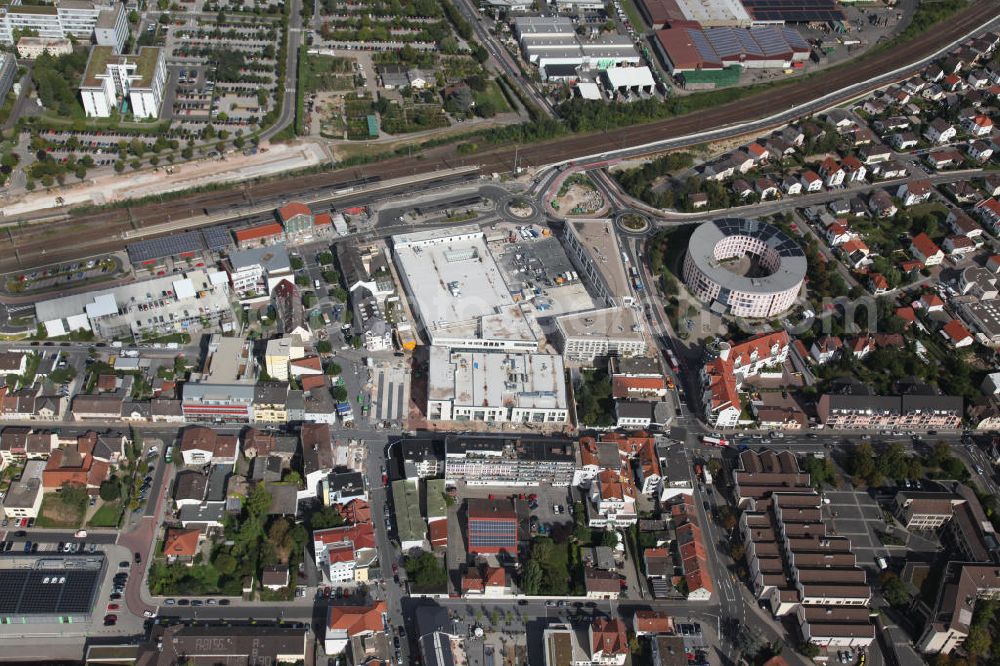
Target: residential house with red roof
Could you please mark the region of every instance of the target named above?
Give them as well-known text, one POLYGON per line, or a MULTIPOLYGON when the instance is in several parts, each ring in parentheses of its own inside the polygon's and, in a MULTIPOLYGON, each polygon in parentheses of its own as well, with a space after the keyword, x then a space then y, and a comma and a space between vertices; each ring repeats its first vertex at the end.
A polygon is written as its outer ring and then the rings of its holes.
POLYGON ((926 233, 922 232, 911 240, 910 250, 914 257, 923 262, 925 266, 931 266, 940 264, 944 258, 944 254, 938 246, 926 233))
POLYGON ((826 187, 834 187, 842 185, 845 179, 846 175, 844 170, 833 157, 827 157, 820 165, 818 169, 819 175, 823 177, 826 187))
POLYGON ((882 274, 875 272, 868 274, 868 287, 872 294, 877 296, 885 293, 889 291, 889 284, 885 277, 882 274))
POLYGON ((982 114, 978 114, 966 120, 965 127, 973 136, 979 138, 989 136, 993 130, 994 124, 992 120, 989 116, 982 114))
POLYGON ((90 495, 96 495, 102 483, 108 479, 111 466, 108 462, 96 460, 92 454, 74 445, 53 450, 49 457, 42 475, 42 486, 45 491, 51 491, 58 490, 65 483, 84 486, 90 495))
POLYGON ((664 613, 651 610, 637 610, 633 617, 633 627, 635 634, 639 636, 665 634, 673 634, 675 630, 672 617, 664 613))
POLYGON ((593 527, 624 527, 636 524, 638 517, 636 505, 637 491, 631 476, 623 469, 602 469, 592 481, 588 495, 588 526, 593 527))
POLYGON ((592 623, 589 630, 592 664, 606 666, 624 666, 630 654, 625 625, 621 619, 599 618, 592 623))
POLYGON ((822 190, 823 184, 823 180, 814 170, 806 170, 800 177, 803 189, 807 192, 818 192, 822 190))
POLYGON ((925 180, 914 180, 900 185, 897 189, 896 196, 902 201, 903 205, 907 207, 919 204, 927 201, 931 196, 933 189, 929 181, 925 180))
POLYGON ((370 523, 361 523, 353 525, 317 530, 313 531, 313 543, 317 569, 331 582, 367 581, 370 568, 377 562, 377 553, 373 528, 370 523))
POLYGON ((942 327, 941 332, 942 336, 953 346, 957 348, 961 348, 971 346, 974 341, 974 337, 960 320, 952 319, 942 327))
POLYGON ((165 533, 163 544, 163 554, 169 563, 181 562, 189 566, 193 564, 193 559, 198 552, 204 533, 199 529, 168 528, 165 533))
POLYGON ((614 377, 612 381, 612 394, 615 399, 661 399, 666 396, 667 386, 665 378, 661 377, 614 377))
MULTIPOLYGON (((347 605, 331 605, 328 610, 327 622, 324 643, 325 653, 330 656, 339 655, 345 652, 349 646, 354 647, 354 640, 379 635, 385 636, 388 630, 387 617, 387 604, 383 599, 369 606, 347 605)), ((366 662, 364 651, 361 655, 352 654, 351 663, 361 664, 366 662)))
POLYGON ((920 303, 923 309, 927 312, 933 312, 942 311, 944 308, 944 301, 936 294, 932 292, 925 292, 920 299, 920 303))
POLYGON ((849 183, 864 182, 867 174, 867 168, 855 155, 849 155, 841 161, 841 167, 845 174, 845 180, 849 183))

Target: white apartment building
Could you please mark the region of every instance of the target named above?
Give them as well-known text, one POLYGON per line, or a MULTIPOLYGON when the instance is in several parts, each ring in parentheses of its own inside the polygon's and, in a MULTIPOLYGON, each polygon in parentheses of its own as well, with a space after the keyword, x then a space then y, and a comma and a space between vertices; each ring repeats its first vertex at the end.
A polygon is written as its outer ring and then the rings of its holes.
POLYGON ((241 299, 256 296, 263 300, 269 300, 271 292, 281 279, 292 275, 290 260, 284 243, 253 248, 233 253, 229 257, 229 275, 234 291, 241 299))
POLYGON ((0 42, 13 45, 15 31, 33 31, 41 39, 62 39, 72 36, 88 41, 93 37, 98 45, 111 47, 114 53, 121 53, 129 35, 129 30, 126 10, 123 4, 111 2, 92 2, 85 0, 56 0, 50 5, 22 5, 19 0, 15 0, 11 5, 0 9, 0 42))
POLYGON ((157 47, 141 47, 137 55, 117 55, 111 46, 94 46, 80 85, 80 92, 87 117, 110 117, 121 101, 127 99, 131 114, 137 118, 158 118, 167 76, 163 51, 157 47))

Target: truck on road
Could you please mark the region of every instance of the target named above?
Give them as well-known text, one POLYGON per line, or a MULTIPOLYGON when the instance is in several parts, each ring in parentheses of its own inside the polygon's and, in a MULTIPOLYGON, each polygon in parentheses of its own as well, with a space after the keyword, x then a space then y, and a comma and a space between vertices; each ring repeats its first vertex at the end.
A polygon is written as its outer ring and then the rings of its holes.
POLYGON ((725 439, 725 438, 708 435, 703 435, 701 438, 702 443, 708 445, 716 446, 720 446, 724 447, 729 445, 725 439))

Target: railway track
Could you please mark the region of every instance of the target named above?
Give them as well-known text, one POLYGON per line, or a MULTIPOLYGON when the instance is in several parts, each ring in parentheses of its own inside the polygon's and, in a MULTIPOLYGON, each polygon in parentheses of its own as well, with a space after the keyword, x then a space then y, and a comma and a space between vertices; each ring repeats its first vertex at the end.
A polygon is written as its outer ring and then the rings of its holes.
POLYGON ((180 219, 204 216, 206 208, 215 210, 291 199, 312 192, 350 186, 352 182, 378 177, 388 179, 471 164, 478 165, 481 173, 506 172, 514 167, 515 149, 520 166, 537 166, 687 135, 711 128, 767 117, 776 111, 800 105, 924 58, 998 15, 1000 10, 995 0, 977 0, 945 24, 893 49, 857 60, 852 67, 842 67, 801 82, 766 91, 704 111, 605 132, 571 136, 516 148, 509 146, 470 156, 459 156, 455 145, 437 146, 412 157, 398 157, 376 163, 251 185, 235 186, 231 190, 193 194, 182 199, 73 216, 63 222, 9 228, 0 239, 0 272, 9 272, 43 264, 123 249, 125 243, 120 236, 126 231, 180 219))

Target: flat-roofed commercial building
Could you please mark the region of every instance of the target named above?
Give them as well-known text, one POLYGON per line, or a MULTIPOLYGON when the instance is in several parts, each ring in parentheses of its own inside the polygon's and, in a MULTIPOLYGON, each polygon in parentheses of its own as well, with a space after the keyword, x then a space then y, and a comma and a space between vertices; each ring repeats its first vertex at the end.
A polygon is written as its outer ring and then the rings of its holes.
POLYGON ((562 423, 568 419, 568 406, 562 359, 557 356, 541 354, 519 354, 483 351, 450 351, 443 347, 433 346, 430 351, 427 413, 429 420, 543 423, 562 423))
POLYGON ((476 224, 392 236, 393 252, 400 278, 411 299, 411 307, 419 319, 431 343, 448 348, 483 349, 531 352, 539 349, 538 335, 520 307, 514 300, 493 257, 487 248, 483 231, 476 224))
POLYGON ((185 420, 193 422, 226 422, 247 423, 254 419, 255 378, 256 373, 250 345, 243 338, 232 338, 215 335, 209 341, 208 356, 202 373, 192 376, 190 381, 184 383, 182 394, 182 408, 185 420))
POLYGON ((572 482, 577 464, 574 444, 571 440, 559 438, 539 438, 463 435, 451 435, 445 441, 445 479, 449 482, 461 481, 471 485, 533 486, 545 483, 555 486, 567 486, 572 482))
POLYGON ((233 319, 228 278, 225 272, 197 270, 119 286, 109 289, 81 293, 35 303, 36 319, 43 324, 49 337, 59 337, 78 330, 91 331, 99 338, 132 337, 139 338, 147 334, 194 333, 209 327, 219 327, 223 330, 231 330, 233 319))
POLYGON ((642 356, 647 353, 648 343, 644 328, 635 310, 630 307, 614 307, 593 311, 588 311, 564 315, 556 319, 557 345, 566 360, 572 362, 589 363, 598 357, 611 356, 642 356))

